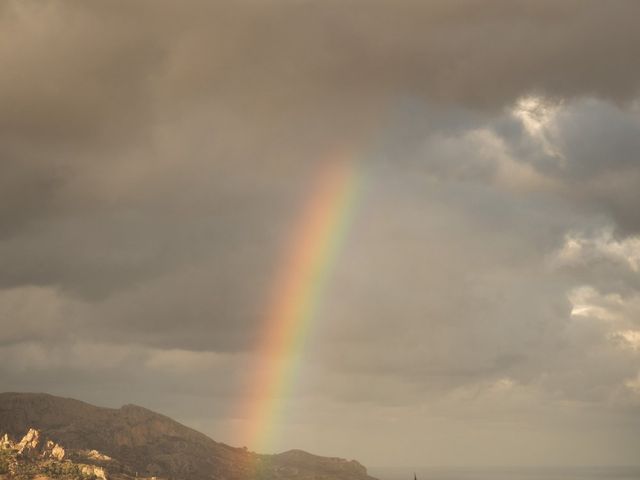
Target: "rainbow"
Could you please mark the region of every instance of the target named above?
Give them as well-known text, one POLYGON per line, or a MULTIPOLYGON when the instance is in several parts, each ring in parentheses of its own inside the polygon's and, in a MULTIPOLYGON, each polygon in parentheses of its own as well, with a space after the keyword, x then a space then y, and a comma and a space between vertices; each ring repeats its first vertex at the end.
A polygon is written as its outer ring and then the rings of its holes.
POLYGON ((296 371, 308 332, 320 304, 328 279, 346 235, 361 190, 362 178, 358 162, 354 160, 352 155, 342 155, 323 162, 320 171, 286 250, 284 262, 274 282, 274 287, 263 323, 257 364, 250 385, 252 394, 244 415, 248 430, 243 436, 250 448, 263 453, 268 452, 280 421, 283 403, 294 383, 296 371))

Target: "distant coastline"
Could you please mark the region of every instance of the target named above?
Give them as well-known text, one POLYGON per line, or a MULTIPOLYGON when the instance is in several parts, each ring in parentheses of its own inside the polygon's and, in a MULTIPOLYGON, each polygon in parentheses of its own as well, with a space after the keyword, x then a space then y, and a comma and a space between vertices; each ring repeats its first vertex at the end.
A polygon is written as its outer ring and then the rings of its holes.
POLYGON ((441 466, 435 467, 369 467, 369 474, 380 480, 411 480, 415 471, 418 480, 640 480, 640 465, 620 465, 618 466, 573 466, 549 467, 543 466, 459 467, 441 466))

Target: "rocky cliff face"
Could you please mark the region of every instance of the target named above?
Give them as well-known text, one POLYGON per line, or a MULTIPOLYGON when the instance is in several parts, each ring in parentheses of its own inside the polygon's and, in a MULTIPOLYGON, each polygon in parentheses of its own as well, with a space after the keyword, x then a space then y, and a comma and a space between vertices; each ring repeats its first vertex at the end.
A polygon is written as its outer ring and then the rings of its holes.
POLYGON ((0 393, 0 434, 7 432, 7 440, 21 438, 26 431, 25 450, 36 440, 39 446, 42 436, 52 443, 47 446, 53 455, 62 455, 61 459, 92 464, 118 475, 126 475, 196 480, 243 480, 256 479, 371 480, 363 466, 354 461, 316 456, 300 451, 292 451, 277 455, 260 455, 220 443, 167 417, 134 405, 128 405, 118 409, 101 408, 80 401, 41 394, 0 393))
MULTIPOLYGON (((50 440, 43 441, 40 431, 34 429, 30 429, 19 442, 15 442, 5 433, 0 444, 0 479, 13 480, 26 480, 31 479, 44 480, 57 479, 64 480, 116 480, 116 476, 121 480, 132 478, 119 470, 112 479, 108 476, 106 468, 90 463, 88 464, 66 458, 65 448, 50 440)), ((75 459, 84 458, 91 461, 90 457, 82 452, 74 452, 75 459)))

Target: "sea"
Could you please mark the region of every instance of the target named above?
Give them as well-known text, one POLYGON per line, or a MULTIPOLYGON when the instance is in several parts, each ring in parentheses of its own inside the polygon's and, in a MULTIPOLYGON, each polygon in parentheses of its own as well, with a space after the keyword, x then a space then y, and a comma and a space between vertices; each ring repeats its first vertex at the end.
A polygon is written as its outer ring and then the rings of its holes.
POLYGON ((408 468, 386 467, 368 468, 368 474, 380 480, 413 480, 415 475, 418 480, 640 480, 640 466, 599 466, 595 467, 480 467, 476 468, 430 467, 408 468))

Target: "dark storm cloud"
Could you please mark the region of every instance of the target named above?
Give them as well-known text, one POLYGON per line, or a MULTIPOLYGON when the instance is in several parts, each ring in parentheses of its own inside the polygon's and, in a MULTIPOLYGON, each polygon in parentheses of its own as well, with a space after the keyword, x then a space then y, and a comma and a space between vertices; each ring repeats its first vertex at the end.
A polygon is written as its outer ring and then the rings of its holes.
POLYGON ((174 152, 180 159, 166 174, 178 173, 188 179, 214 163, 236 161, 252 169, 257 162, 275 162, 283 153, 332 141, 339 134, 353 136, 376 107, 403 95, 470 105, 500 106, 531 90, 562 97, 591 93, 620 101, 631 98, 638 87, 638 69, 633 46, 640 40, 633 21, 636 2, 618 2, 615 9, 603 9, 598 2, 497 2, 480 4, 473 2, 408 2, 393 6, 384 2, 316 5, 296 2, 215 4, 196 2, 182 9, 168 3, 112 4, 9 2, 2 8, 3 44, 0 56, 5 72, 0 90, 3 160, 3 236, 41 216, 63 214, 81 202, 85 209, 137 206, 144 196, 164 193, 147 191, 158 169, 153 131, 160 125, 172 124, 185 112, 204 102, 211 130, 199 133, 211 137, 217 149, 201 164, 192 158, 202 152, 174 152), (122 178, 110 178, 123 169, 122 178))
MULTIPOLYGON (((576 461, 636 461, 628 452, 640 400, 639 279, 640 125, 637 96, 640 83, 638 1, 277 2, 5 2, 0 5, 0 370, 2 384, 14 390, 43 390, 113 405, 135 401, 187 420, 222 440, 237 441, 237 405, 246 393, 244 375, 251 367, 263 312, 293 224, 302 208, 317 167, 330 153, 346 148, 361 158, 370 180, 312 331, 282 445, 394 463, 385 440, 421 444, 418 430, 434 432, 434 438, 475 438, 483 428, 496 434, 496 451, 485 441, 465 451, 434 444, 428 461, 500 461, 499 448, 515 461, 538 461, 518 451, 496 423, 513 414, 522 451, 563 462, 566 447, 599 422, 603 433, 572 457, 576 461), (628 422, 618 429, 600 409, 605 405, 628 422), (390 434, 378 443, 368 433, 374 424, 390 434), (521 433, 540 424, 540 443, 521 433), (337 438, 346 450, 331 450, 337 438)), ((403 461, 424 462, 424 451, 412 450, 403 461)))

